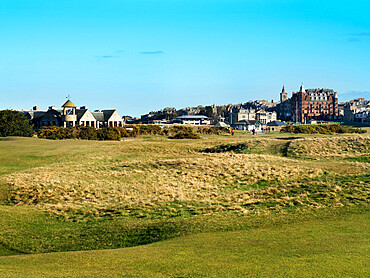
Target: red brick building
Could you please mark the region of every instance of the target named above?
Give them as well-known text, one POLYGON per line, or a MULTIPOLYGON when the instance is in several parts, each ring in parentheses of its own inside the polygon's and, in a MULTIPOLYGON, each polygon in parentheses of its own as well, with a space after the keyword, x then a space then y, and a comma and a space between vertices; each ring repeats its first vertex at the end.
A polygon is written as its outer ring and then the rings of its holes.
POLYGON ((325 89, 321 88, 313 89, 309 89, 305 90, 302 84, 298 92, 293 92, 291 100, 291 104, 292 120, 296 122, 300 122, 304 123, 309 121, 310 119, 319 120, 323 120, 330 121, 337 120, 339 115, 338 108, 338 102, 337 93, 332 89, 325 89))

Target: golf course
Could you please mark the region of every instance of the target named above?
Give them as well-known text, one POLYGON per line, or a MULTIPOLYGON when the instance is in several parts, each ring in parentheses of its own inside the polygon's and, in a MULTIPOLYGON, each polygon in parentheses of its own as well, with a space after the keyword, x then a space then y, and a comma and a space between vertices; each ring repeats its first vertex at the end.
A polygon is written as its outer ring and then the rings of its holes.
POLYGON ((200 139, 170 139, 166 136, 150 135, 123 138, 118 141, 79 140, 75 139, 57 140, 17 137, 0 138, 0 277, 370 277, 370 216, 369 207, 370 185, 370 134, 304 134, 290 133, 258 134, 254 137, 250 132, 238 131, 234 134, 200 134, 200 139))

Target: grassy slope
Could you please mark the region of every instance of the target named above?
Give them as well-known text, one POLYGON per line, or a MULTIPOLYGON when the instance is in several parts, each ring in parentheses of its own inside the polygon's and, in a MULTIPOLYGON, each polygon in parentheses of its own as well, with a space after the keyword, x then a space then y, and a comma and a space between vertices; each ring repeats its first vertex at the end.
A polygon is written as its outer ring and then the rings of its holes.
POLYGON ((231 232, 198 234, 174 239, 143 246, 122 249, 110 250, 43 254, 0 257, 0 277, 17 277, 24 276, 27 268, 27 277, 95 277, 99 276, 110 277, 288 277, 369 277, 370 273, 369 255, 370 247, 370 236, 369 213, 353 215, 337 216, 329 220, 313 220, 297 223, 231 232))
MULTIPOLYGON (((170 221, 153 221, 149 219, 127 218, 112 218, 108 220, 84 223, 78 223, 60 220, 42 213, 39 208, 32 206, 15 206, 1 205, 0 210, 0 255, 6 255, 71 250, 81 250, 115 248, 143 244, 181 235, 207 231, 239 230, 266 226, 267 231, 273 232, 274 228, 269 228, 268 222, 280 223, 285 222, 294 223, 295 220, 281 221, 273 216, 253 217, 240 219, 230 215, 223 217, 188 218, 190 221, 177 217, 170 221)), ((0 194, 0 198, 6 199, 7 185, 1 182, 1 178, 13 173, 15 177, 33 168, 41 173, 46 169, 53 175, 51 164, 59 168, 63 161, 68 161, 73 168, 66 168, 72 174, 75 170, 74 165, 81 164, 83 169, 84 164, 91 161, 95 164, 89 166, 100 175, 107 171, 117 172, 117 166, 125 166, 140 167, 154 164, 165 159, 171 160, 185 157, 190 160, 202 158, 203 154, 193 151, 220 144, 241 142, 255 137, 238 133, 234 136, 209 136, 206 140, 193 140, 172 141, 161 138, 154 138, 130 139, 122 142, 56 141, 40 140, 33 138, 12 138, 0 139, 0 194)), ((320 169, 337 174, 363 174, 366 169, 366 163, 355 163, 342 158, 329 159, 325 158, 316 161, 291 159, 284 161, 288 164, 320 169)), ((198 262, 190 261, 192 253, 184 254, 185 265, 189 270, 185 277, 191 277, 191 267, 198 262)), ((311 219, 303 213, 298 214, 277 216, 284 218, 311 219)), ((200 273, 205 272, 206 262, 199 262, 200 273)), ((4 258, 4 267, 11 265, 17 270, 15 265, 4 258)), ((261 149, 260 153, 275 153, 276 148, 272 145, 272 149, 267 152, 261 149)), ((97 181, 112 181, 107 177, 102 176, 97 181)), ((278 134, 279 138, 293 136, 288 134, 278 134)), ((164 243, 161 251, 154 251, 159 255, 166 248, 164 243)), ((160 266, 149 266, 150 272, 160 266)), ((317 219, 332 218, 327 214, 317 219)), ((221 257, 229 255, 220 253, 224 251, 217 249, 221 257)), ((173 274, 176 266, 168 266, 173 274)), ((173 166, 166 162, 163 166, 168 168, 173 166)), ((337 224, 344 223, 348 220, 340 220, 337 224)), ((76 264, 84 263, 76 258, 76 264)), ((108 256, 106 262, 113 259, 108 256)), ((256 155, 257 160, 264 160, 256 155)), ((322 225, 317 220, 315 225, 322 225)), ((266 137, 276 137, 276 135, 269 135, 266 137)), ((350 260, 358 258, 353 255, 350 260)), ((310 261, 305 261, 301 264, 306 264, 310 261)), ((274 158, 268 156, 266 160, 274 158)), ((192 168, 188 171, 191 175, 192 168)), ((57 271, 58 267, 52 266, 57 271)), ((102 265, 101 270, 106 270, 102 265)), ((234 246, 240 245, 234 242, 234 246)), ((319 265, 320 260, 315 261, 319 265)), ((23 269, 19 266, 19 272, 23 269)), ((86 269, 87 273, 92 269, 86 269)))

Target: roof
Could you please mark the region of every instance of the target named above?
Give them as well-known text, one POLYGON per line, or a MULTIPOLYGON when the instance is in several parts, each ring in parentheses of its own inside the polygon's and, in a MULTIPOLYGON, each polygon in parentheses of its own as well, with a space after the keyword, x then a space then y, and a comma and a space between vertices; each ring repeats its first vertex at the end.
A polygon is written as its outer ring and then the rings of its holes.
POLYGON ((86 109, 76 109, 77 120, 80 120, 86 112, 88 110, 86 109))
POLYGON ((182 115, 184 116, 180 116, 175 119, 180 119, 180 120, 182 119, 184 120, 189 119, 187 120, 194 119, 198 119, 196 120, 204 119, 208 119, 208 117, 203 115, 182 115))
POLYGON ((57 120, 61 118, 61 114, 60 112, 56 110, 51 109, 49 110, 41 117, 40 118, 41 121, 53 121, 57 120))
POLYGON ((73 103, 71 100, 67 100, 62 106, 63 107, 76 108, 76 105, 74 104, 73 103))
POLYGON ((299 91, 301 93, 305 93, 305 90, 303 84, 302 84, 299 91))
POLYGON ((229 125, 224 122, 219 122, 214 126, 217 127, 229 127, 229 125))
POLYGON ((97 111, 91 112, 93 116, 94 116, 97 121, 102 122, 107 122, 111 117, 116 110, 104 110, 100 111, 97 111))
POLYGON ((104 117, 104 121, 108 121, 116 110, 102 110, 104 117))
POLYGON ((24 111, 21 113, 25 114, 28 119, 33 120, 38 118, 42 118, 46 113, 48 111, 24 111))
POLYGON ((282 126, 286 125, 286 124, 280 121, 276 120, 268 123, 267 122, 267 126, 282 126))
POLYGON ((287 92, 285 90, 285 86, 283 84, 282 93, 283 93, 287 92))
POLYGON ((237 122, 234 124, 239 125, 250 125, 261 124, 259 121, 253 120, 250 121, 246 120, 242 120, 237 122))
POLYGON ((104 122, 104 116, 103 112, 99 111, 95 112, 91 112, 95 119, 100 122, 104 122))

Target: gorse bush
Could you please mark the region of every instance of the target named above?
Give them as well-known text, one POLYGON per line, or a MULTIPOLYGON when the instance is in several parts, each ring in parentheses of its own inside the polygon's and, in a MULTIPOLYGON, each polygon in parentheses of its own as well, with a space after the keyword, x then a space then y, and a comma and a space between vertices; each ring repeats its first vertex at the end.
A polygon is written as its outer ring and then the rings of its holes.
POLYGON ((201 127, 179 126, 163 127, 156 125, 130 125, 125 127, 103 128, 97 130, 93 127, 78 126, 65 128, 63 127, 45 127, 39 130, 37 134, 39 138, 52 139, 54 140, 59 139, 71 139, 96 140, 119 140, 125 137, 135 137, 149 135, 167 136, 172 139, 198 139, 201 137, 196 133, 203 134, 230 134, 229 130, 225 128, 209 127, 201 127))
POLYGON ((76 136, 73 132, 73 130, 72 128, 68 128, 60 127, 52 126, 54 127, 45 127, 41 129, 37 132, 37 136, 40 138, 51 139, 55 140, 60 139, 71 139, 76 138, 76 136))
POLYGON ((227 128, 223 127, 195 127, 195 130, 197 133, 211 135, 209 134, 214 134, 218 135, 223 134, 230 134, 231 132, 232 131, 227 128))
POLYGON ((95 140, 120 140, 121 136, 120 131, 116 128, 104 128, 97 130, 93 127, 84 127, 80 126, 64 128, 65 127, 57 127, 45 127, 38 131, 37 136, 40 138, 57 140, 66 139, 72 139, 95 140))
POLYGON ((350 128, 336 124, 334 125, 290 125, 284 126, 281 130, 281 132, 295 133, 314 134, 327 134, 348 133, 365 133, 368 131, 355 128, 350 128))
POLYGON ((100 140, 120 140, 121 138, 121 134, 119 129, 117 128, 103 128, 98 130, 97 131, 97 138, 100 140))
POLYGON ((168 137, 171 139, 200 139, 201 137, 197 134, 193 132, 185 131, 179 131, 179 132, 171 136, 168 137))
POLYGON ((89 140, 96 140, 97 138, 97 130, 93 127, 80 127, 79 130, 78 138, 80 139, 89 140))

